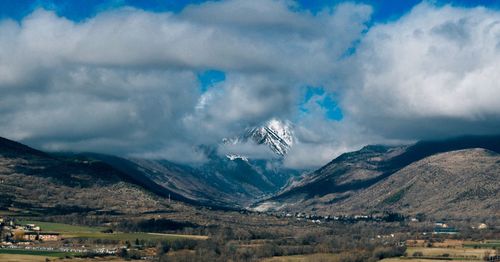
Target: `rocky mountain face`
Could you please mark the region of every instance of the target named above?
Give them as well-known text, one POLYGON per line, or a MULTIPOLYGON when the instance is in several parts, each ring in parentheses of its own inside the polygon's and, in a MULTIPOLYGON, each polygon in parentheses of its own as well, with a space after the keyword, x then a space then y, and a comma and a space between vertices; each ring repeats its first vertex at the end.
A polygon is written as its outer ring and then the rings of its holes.
MULTIPOLYGON (((154 195, 164 199, 171 199, 191 204, 209 206, 219 208, 243 208, 260 199, 270 196, 281 188, 287 181, 290 174, 296 174, 294 170, 287 171, 264 160, 231 159, 217 154, 215 149, 205 148, 209 161, 201 166, 193 167, 178 164, 165 160, 157 160, 133 158, 123 158, 114 156, 90 153, 80 153, 48 154, 3 138, 0 142, 0 164, 1 192, 14 192, 2 195, 5 205, 31 205, 45 207, 61 204, 67 206, 75 206, 97 210, 118 205, 117 201, 121 199, 126 203, 131 203, 128 198, 135 195, 136 199, 150 199, 154 195), (57 189, 56 193, 40 193, 47 188, 57 189), (115 194, 126 191, 130 193, 118 196, 115 194), (54 197, 50 199, 42 197, 47 194, 54 197), (103 196, 104 192, 110 192, 109 197, 103 196), (23 181, 20 186, 16 186, 17 181, 23 181), (107 199, 115 204, 107 205, 107 199), (30 195, 31 191, 41 196, 30 195), (100 200, 93 196, 99 196, 105 200, 100 200), (78 192, 82 193, 77 199, 78 192), (35 180, 37 184, 30 182, 35 180)), ((156 203, 152 199, 147 202, 156 203)))
POLYGON ((499 192, 493 188, 500 188, 499 173, 500 136, 470 136, 440 141, 424 141, 411 146, 388 147, 384 146, 367 146, 359 151, 343 154, 325 166, 287 188, 272 198, 257 203, 253 207, 258 210, 285 210, 291 212, 309 211, 321 214, 344 213, 362 213, 389 210, 412 214, 420 212, 435 215, 452 214, 459 215, 456 211, 467 205, 476 205, 469 211, 491 213, 491 208, 495 208, 498 217, 499 192), (477 201, 483 201, 480 206, 477 201), (483 190, 483 195, 479 194, 483 190))
POLYGON ((419 213, 430 214, 444 218, 451 216, 464 219, 489 216, 500 216, 500 155, 495 152, 479 148, 474 148, 442 153, 425 158, 409 165, 384 180, 338 204, 336 208, 343 210, 361 211, 383 209, 396 211, 412 215, 419 213))
POLYGON ((223 143, 228 144, 234 144, 245 143, 250 141, 256 144, 261 145, 265 145, 269 147, 277 156, 284 157, 288 152, 293 145, 294 141, 294 137, 292 129, 291 123, 284 121, 276 119, 272 119, 267 122, 264 125, 248 129, 247 129, 243 135, 236 137, 223 139, 223 143))
POLYGON ((0 138, 0 209, 14 208, 39 213, 55 212, 57 213, 89 211, 117 213, 129 213, 146 212, 150 210, 157 210, 165 208, 165 202, 159 197, 133 179, 104 163, 83 158, 75 158, 61 157, 45 153, 6 139, 0 138))
POLYGON ((207 148, 207 154, 209 161, 200 166, 195 167, 177 164, 166 160, 157 160, 133 158, 122 158, 111 156, 95 154, 85 154, 90 158, 105 162, 121 172, 133 177, 144 179, 152 182, 158 187, 182 197, 196 203, 212 206, 239 208, 244 208, 259 199, 270 196, 281 188, 287 181, 290 175, 296 175, 297 171, 274 168, 267 160, 251 160, 239 158, 232 159, 222 156, 218 156, 216 152, 207 148))

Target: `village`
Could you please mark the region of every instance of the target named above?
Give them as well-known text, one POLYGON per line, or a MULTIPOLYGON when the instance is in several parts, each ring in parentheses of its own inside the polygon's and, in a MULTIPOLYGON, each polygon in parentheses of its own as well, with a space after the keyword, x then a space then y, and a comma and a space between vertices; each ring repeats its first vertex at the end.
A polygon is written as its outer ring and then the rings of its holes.
MULTIPOLYGON (((405 221, 411 223, 415 223, 422 222, 422 218, 418 216, 414 217, 405 216, 397 213, 386 212, 378 214, 369 214, 347 215, 330 215, 322 216, 315 214, 309 214, 302 212, 291 213, 289 212, 281 212, 275 213, 269 212, 265 215, 281 218, 294 219, 297 221, 307 221, 318 224, 332 222, 355 223, 364 221, 367 222, 401 222, 405 221)), ((459 233, 458 229, 443 221, 435 221, 433 224, 433 230, 428 232, 422 232, 422 234, 437 234, 454 235, 459 233)), ((488 228, 487 223, 473 223, 469 227, 474 230, 483 230, 488 228)))
POLYGON ((0 217, 0 249, 11 249, 31 251, 41 251, 46 252, 50 251, 55 252, 61 252, 75 254, 85 254, 89 253, 107 255, 114 255, 120 247, 110 248, 112 247, 93 247, 86 245, 76 245, 68 241, 62 241, 63 240, 61 233, 50 231, 45 231, 41 226, 34 223, 18 223, 15 219, 6 217, 0 217))
POLYGON ((26 224, 24 225, 16 224, 13 219, 5 218, 0 218, 0 223, 2 244, 6 244, 14 242, 41 241, 56 241, 60 240, 60 234, 55 232, 48 232, 42 231, 41 227, 34 224, 26 224))

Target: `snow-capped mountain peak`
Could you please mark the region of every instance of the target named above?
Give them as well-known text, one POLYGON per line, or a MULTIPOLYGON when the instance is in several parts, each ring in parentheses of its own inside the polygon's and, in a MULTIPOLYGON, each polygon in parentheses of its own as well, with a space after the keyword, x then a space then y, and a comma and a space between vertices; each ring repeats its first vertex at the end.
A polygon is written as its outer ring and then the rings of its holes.
POLYGON ((265 144, 269 146, 275 153, 281 156, 285 156, 293 144, 294 140, 293 135, 290 124, 276 119, 270 119, 265 125, 248 130, 245 136, 248 139, 252 139, 255 143, 260 144, 265 144))
POLYGON ((242 136, 229 139, 223 139, 224 144, 232 144, 234 145, 251 141, 257 144, 262 144, 266 145, 276 154, 280 156, 285 156, 293 145, 294 141, 294 137, 292 129, 292 124, 287 121, 283 121, 276 119, 271 119, 261 126, 256 127, 247 129, 245 133, 242 136))

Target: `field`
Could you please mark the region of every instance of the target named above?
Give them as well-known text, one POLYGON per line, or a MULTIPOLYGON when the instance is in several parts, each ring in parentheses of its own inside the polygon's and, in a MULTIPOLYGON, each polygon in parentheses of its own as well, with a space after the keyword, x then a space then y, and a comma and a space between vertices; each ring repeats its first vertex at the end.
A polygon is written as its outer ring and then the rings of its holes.
POLYGON ((46 222, 25 220, 18 222, 22 224, 35 224, 41 227, 42 231, 56 232, 61 233, 63 238, 86 238, 105 239, 114 240, 133 241, 137 239, 149 241, 172 240, 186 238, 200 240, 204 240, 208 238, 207 236, 191 235, 169 234, 136 232, 132 233, 124 233, 120 232, 112 233, 104 233, 100 231, 108 229, 104 227, 100 227, 78 226, 59 223, 46 222))
MULTIPOLYGON (((381 260, 383 262, 438 262, 449 261, 451 260, 435 259, 422 259, 404 258, 390 258, 381 260)), ((479 261, 477 260, 460 260, 458 261, 466 262, 479 261)))
MULTIPOLYGON (((20 249, 0 249, 0 253, 1 255, 5 255, 10 254, 7 256, 16 255, 27 255, 34 256, 53 257, 60 258, 64 257, 68 255, 74 255, 74 253, 59 252, 45 251, 24 250, 20 249)), ((0 261, 4 261, 2 260, 0 260, 0 261)))
POLYGON ((285 256, 281 256, 269 258, 262 260, 262 262, 303 262, 324 261, 337 261, 338 255, 336 254, 312 254, 308 255, 301 255, 285 256))
POLYGON ((96 232, 92 233, 80 232, 73 233, 63 234, 63 237, 70 238, 86 238, 103 239, 114 240, 133 241, 137 239, 141 240, 152 241, 159 240, 157 241, 166 240, 170 240, 181 239, 185 238, 199 240, 204 240, 208 238, 207 236, 189 235, 170 234, 148 233, 141 232, 127 233, 106 233, 96 232))
POLYGON ((42 256, 30 255, 8 254, 0 253, 0 261, 7 262, 44 262, 46 261, 46 257, 42 256))
POLYGON ((109 257, 90 259, 62 259, 58 258, 41 256, 33 255, 9 254, 4 254, 0 253, 0 261, 5 262, 46 262, 46 259, 49 259, 51 261, 69 261, 67 262, 76 261, 92 261, 96 262, 101 261, 124 262, 126 261, 124 260, 113 257, 109 257))
POLYGON ((17 222, 23 225, 28 224, 35 224, 38 226, 40 226, 43 231, 55 232, 64 233, 84 233, 99 232, 106 229, 105 227, 100 227, 78 226, 59 223, 43 222, 39 221, 27 220, 21 220, 17 222))
POLYGON ((416 247, 412 247, 407 249, 407 253, 409 257, 414 257, 414 254, 421 253, 422 257, 425 258, 437 259, 441 258, 448 258, 451 260, 481 260, 486 252, 494 253, 495 251, 492 249, 485 249, 463 248, 434 248, 416 247))
POLYGON ((473 248, 500 248, 500 240, 486 240, 488 241, 480 242, 474 242, 464 243, 464 247, 473 248))

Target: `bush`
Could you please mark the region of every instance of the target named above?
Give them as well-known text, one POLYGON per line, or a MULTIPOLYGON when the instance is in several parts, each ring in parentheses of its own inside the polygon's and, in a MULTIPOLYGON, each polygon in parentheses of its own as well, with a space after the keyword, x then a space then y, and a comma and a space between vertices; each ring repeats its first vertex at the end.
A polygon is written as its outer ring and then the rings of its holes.
POLYGON ((403 256, 405 252, 405 248, 403 247, 377 247, 373 252, 373 257, 380 260, 385 258, 398 257, 403 256))
POLYGON ((178 239, 171 241, 170 244, 171 249, 175 251, 185 249, 190 249, 192 250, 197 246, 198 242, 197 240, 189 239, 178 239))

